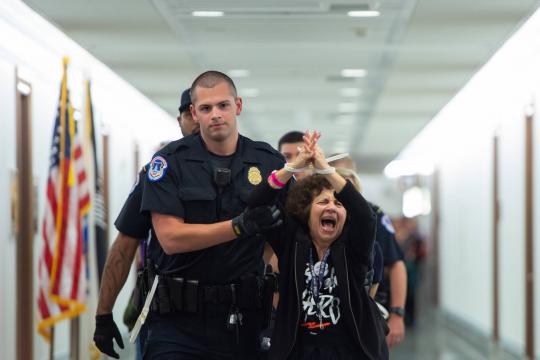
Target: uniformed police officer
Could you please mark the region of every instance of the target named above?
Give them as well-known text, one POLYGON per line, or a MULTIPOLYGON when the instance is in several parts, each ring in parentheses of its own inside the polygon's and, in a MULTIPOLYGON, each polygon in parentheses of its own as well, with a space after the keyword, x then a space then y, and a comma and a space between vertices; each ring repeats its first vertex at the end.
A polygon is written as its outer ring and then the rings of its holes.
POLYGON ((153 228, 148 255, 159 282, 146 325, 148 330, 144 355, 144 359, 257 359, 259 350, 259 333, 262 327, 261 284, 263 237, 258 235, 279 224, 279 212, 268 206, 245 210, 247 197, 253 188, 264 180, 272 170, 284 166, 283 157, 268 144, 251 140, 239 134, 236 117, 242 112, 242 99, 237 96, 235 85, 227 75, 216 71, 208 71, 197 77, 191 88, 193 118, 200 124, 200 135, 192 135, 171 143, 153 157, 146 177, 141 210, 151 214, 153 228))
MULTIPOLYGON (((120 333, 113 319, 112 312, 116 298, 125 283, 135 256, 136 251, 141 239, 147 239, 151 226, 151 221, 149 216, 140 213, 142 198, 142 185, 146 175, 147 165, 139 172, 136 182, 115 222, 115 226, 119 232, 109 252, 104 268, 96 315, 96 327, 94 335, 94 340, 100 351, 112 357, 118 358, 118 354, 114 351, 113 338, 117 343, 122 349, 124 346, 120 333)), ((181 95, 179 113, 177 118, 183 137, 199 131, 199 125, 193 120, 190 109, 191 102, 190 89, 186 89, 181 95)))
MULTIPOLYGON (((385 273, 376 293, 375 299, 385 307, 390 313, 388 320, 389 332, 386 339, 389 347, 395 346, 402 342, 405 336, 405 326, 404 322, 405 308, 404 310, 407 288, 407 276, 403 253, 395 238, 394 231, 389 216, 382 211, 377 205, 370 203, 377 216, 376 242, 380 245, 382 251, 385 273)), ((356 165, 351 157, 349 156, 344 158, 331 162, 331 166, 344 168, 356 171, 356 165)))

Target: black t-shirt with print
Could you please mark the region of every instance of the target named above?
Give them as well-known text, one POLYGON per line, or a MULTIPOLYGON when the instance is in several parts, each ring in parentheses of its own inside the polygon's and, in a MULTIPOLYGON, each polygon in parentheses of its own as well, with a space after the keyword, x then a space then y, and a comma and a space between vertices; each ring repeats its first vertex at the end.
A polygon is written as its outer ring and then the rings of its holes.
MULTIPOLYGON (((314 346, 318 347, 328 345, 333 345, 347 343, 351 341, 350 336, 346 331, 338 289, 339 283, 336 276, 336 272, 331 260, 331 256, 327 257, 322 284, 319 291, 318 302, 318 307, 312 289, 312 274, 309 259, 304 265, 305 269, 304 274, 304 281, 301 287, 302 293, 300 323, 299 329, 301 342, 306 346, 314 346)), ((316 277, 323 264, 322 259, 317 259, 315 248, 311 248, 314 258, 314 272, 316 277)))

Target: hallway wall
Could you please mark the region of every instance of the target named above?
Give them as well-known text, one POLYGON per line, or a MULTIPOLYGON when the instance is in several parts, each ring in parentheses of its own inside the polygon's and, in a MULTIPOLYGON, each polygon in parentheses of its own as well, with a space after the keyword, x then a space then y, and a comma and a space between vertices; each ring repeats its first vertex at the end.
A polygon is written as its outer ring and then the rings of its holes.
MULTIPOLYGON (((15 359, 15 315, 16 311, 15 286, 15 240, 11 233, 10 212, 10 192, 11 176, 15 169, 15 130, 16 118, 15 103, 16 75, 30 83, 32 87, 31 101, 33 173, 39 194, 37 207, 39 228, 34 241, 34 261, 34 295, 37 287, 37 265, 41 247, 41 220, 43 216, 45 183, 48 173, 50 147, 54 120, 57 109, 62 71, 62 57, 67 54, 71 59, 68 75, 68 84, 72 101, 75 107, 83 111, 84 99, 83 79, 88 78, 92 81, 92 92, 96 125, 99 139, 102 133, 108 133, 110 138, 110 206, 109 223, 112 225, 134 181, 134 144, 140 145, 140 165, 149 159, 160 141, 171 140, 171 134, 180 134, 176 121, 62 33, 28 8, 21 1, 0 1, 0 108, 1 112, 0 151, 3 155, 0 170, 0 203, 0 269, 2 284, 2 295, 0 299, 0 318, 6 325, 0 331, 0 347, 4 359, 15 359)), ((69 350, 69 323, 65 321, 56 329, 55 356, 65 357, 69 350)), ((34 327, 28 330, 28 334, 34 334, 34 359, 47 358, 48 346, 36 332, 37 320, 36 306, 34 308, 34 327)), ((129 284, 120 295, 115 311, 115 317, 122 331, 127 331, 121 323, 121 316, 131 290, 129 284)), ((82 333, 81 339, 82 352, 88 356, 92 333, 82 333)), ((113 240, 117 232, 111 225, 109 242, 113 240)), ((92 321, 95 309, 89 309, 87 321, 92 321)))
MULTIPOLYGON (((538 175, 540 167, 540 45, 537 38, 540 33, 540 11, 537 11, 448 104, 398 157, 404 159, 424 159, 427 154, 432 154, 432 159, 440 173, 440 213, 441 217, 440 236, 440 292, 441 307, 489 336, 492 332, 492 180, 493 158, 492 147, 493 136, 500 135, 499 192, 501 202, 500 239, 500 332, 502 345, 517 354, 524 354, 525 334, 525 164, 525 111, 532 103, 536 109, 534 136, 535 146, 535 224, 539 224, 540 200, 538 175)), ((537 354, 540 346, 540 281, 536 275, 535 284, 535 321, 537 354)), ((535 268, 537 276, 540 267, 540 234, 537 226, 535 236, 535 268)))

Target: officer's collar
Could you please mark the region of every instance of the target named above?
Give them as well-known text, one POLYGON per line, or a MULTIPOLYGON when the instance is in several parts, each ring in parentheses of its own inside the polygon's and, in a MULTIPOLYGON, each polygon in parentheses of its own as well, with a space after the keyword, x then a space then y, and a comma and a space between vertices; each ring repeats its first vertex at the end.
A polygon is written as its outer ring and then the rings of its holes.
MULTIPOLYGON (((184 147, 185 151, 183 157, 186 159, 200 161, 208 161, 208 151, 205 146, 202 138, 199 133, 183 138, 184 141, 179 143, 177 149, 184 147)), ((239 134, 237 145, 234 155, 234 157, 240 156, 244 162, 253 163, 258 163, 259 161, 256 157, 252 148, 251 143, 247 138, 239 134)))

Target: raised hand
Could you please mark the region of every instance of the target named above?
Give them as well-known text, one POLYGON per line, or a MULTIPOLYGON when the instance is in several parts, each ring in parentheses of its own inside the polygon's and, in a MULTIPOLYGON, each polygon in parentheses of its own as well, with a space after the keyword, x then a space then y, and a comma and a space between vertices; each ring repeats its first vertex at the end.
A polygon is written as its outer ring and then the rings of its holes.
POLYGON ((326 159, 323 151, 316 143, 313 148, 313 164, 316 170, 321 170, 325 169, 330 168, 330 167, 326 159))
POLYGON ((304 143, 304 147, 307 149, 305 150, 311 152, 313 151, 314 147, 321 136, 320 132, 314 130, 311 134, 308 129, 306 130, 303 137, 304 143))

